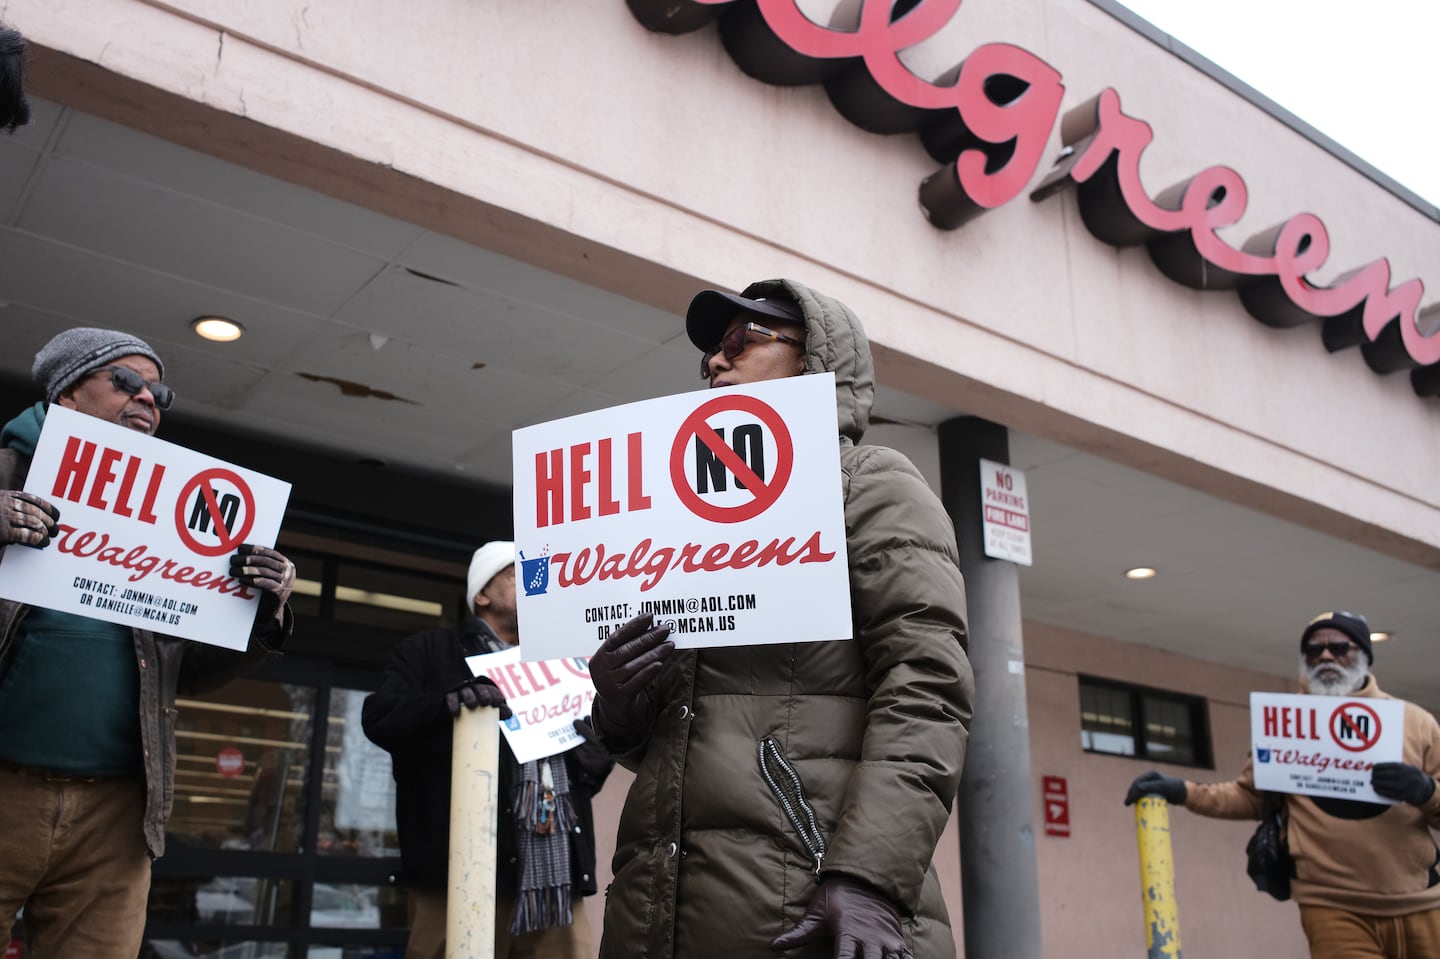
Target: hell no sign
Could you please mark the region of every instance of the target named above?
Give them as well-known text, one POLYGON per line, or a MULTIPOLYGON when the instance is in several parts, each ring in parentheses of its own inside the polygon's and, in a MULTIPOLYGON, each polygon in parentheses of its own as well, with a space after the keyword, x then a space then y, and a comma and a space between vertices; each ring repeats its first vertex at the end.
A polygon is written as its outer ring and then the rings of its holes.
POLYGON ((705 647, 845 639, 852 636, 834 378, 826 373, 648 400, 515 431, 514 527, 520 567, 516 581, 521 645, 525 661, 591 654, 612 630, 637 615, 652 613, 679 646, 705 647))
POLYGON ((229 557, 241 542, 273 546, 291 489, 289 484, 82 413, 50 405, 24 487, 59 509, 58 534, 46 549, 11 547, 0 554, 0 596, 19 602, 234 649, 246 648, 258 605, 258 592, 229 577, 229 557))
POLYGON ((1366 697, 1337 697, 1256 692, 1251 694, 1252 757, 1256 789, 1316 796, 1325 796, 1377 803, 1393 803, 1375 793, 1369 784, 1374 763, 1402 761, 1404 737, 1404 702, 1366 697))

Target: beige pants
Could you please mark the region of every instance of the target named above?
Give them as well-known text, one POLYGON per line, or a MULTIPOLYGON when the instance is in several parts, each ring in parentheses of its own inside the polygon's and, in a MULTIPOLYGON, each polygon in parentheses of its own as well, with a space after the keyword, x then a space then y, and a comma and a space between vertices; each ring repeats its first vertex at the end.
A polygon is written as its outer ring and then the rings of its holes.
POLYGON ((137 779, 82 780, 58 778, 0 765, 0 911, 0 935, 6 934, 17 911, 24 907, 23 928, 29 959, 135 959, 142 941, 152 868, 143 837, 144 783, 137 779))
MULTIPOLYGON (((495 959, 594 959, 597 949, 594 941, 584 899, 575 900, 573 904, 573 923, 569 926, 549 929, 513 938, 508 931, 513 909, 513 897, 502 895, 497 902, 495 959)), ((405 959, 445 959, 446 889, 410 889, 408 895, 410 930, 405 959)))
POLYGON ((1440 909, 1393 917, 1364 916, 1338 909, 1301 905, 1300 910, 1302 925, 1310 945, 1311 959, 1433 959, 1440 956, 1440 909))

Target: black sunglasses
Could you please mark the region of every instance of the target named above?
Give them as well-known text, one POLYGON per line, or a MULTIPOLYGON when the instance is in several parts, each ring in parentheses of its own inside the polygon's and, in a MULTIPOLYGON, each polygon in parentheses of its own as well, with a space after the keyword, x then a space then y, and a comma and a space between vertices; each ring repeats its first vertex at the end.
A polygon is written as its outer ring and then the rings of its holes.
POLYGON ((161 410, 168 410, 175 399, 175 392, 161 382, 150 382, 133 370, 119 366, 107 366, 91 371, 91 375, 106 372, 110 372, 112 385, 117 389, 131 396, 136 396, 143 390, 148 388, 154 400, 155 406, 161 410))
POLYGON ((1307 643, 1303 650, 1305 658, 1311 661, 1318 660, 1327 649, 1336 660, 1342 660, 1356 652, 1361 647, 1349 641, 1338 640, 1336 641, 1307 643))
POLYGON ((722 354, 728 362, 732 362, 744 351, 751 333, 768 340, 803 345, 802 341, 794 337, 776 332, 752 321, 731 329, 714 348, 704 352, 702 359, 702 379, 709 379, 711 375, 710 362, 715 355, 722 354))

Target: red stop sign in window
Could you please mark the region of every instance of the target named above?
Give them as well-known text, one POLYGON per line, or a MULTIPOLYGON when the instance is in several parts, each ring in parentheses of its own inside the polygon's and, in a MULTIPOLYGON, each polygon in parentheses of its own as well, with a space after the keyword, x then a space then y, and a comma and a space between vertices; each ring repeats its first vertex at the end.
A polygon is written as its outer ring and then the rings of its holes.
POLYGON ((226 747, 217 754, 216 761, 216 769, 223 777, 237 777, 244 769, 244 758, 242 752, 236 747, 226 747))

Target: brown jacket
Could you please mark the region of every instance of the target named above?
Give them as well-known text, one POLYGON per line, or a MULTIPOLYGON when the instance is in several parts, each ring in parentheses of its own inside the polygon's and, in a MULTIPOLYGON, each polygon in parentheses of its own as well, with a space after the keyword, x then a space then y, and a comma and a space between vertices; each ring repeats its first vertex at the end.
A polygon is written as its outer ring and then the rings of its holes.
MULTIPOLYGON (((597 713, 596 724, 622 762, 637 772, 620 821, 601 950, 604 959, 771 955, 769 940, 794 926, 817 890, 817 873, 840 872, 873 884, 898 905, 916 959, 953 956, 956 948, 931 858, 957 792, 973 705, 973 678, 966 654, 966 609, 952 526, 940 503, 908 460, 890 449, 856 445, 868 421, 874 382, 869 350, 858 321, 844 306, 794 283, 783 283, 806 314, 808 372, 835 371, 854 640, 676 652, 655 683, 656 714, 644 737, 618 740, 597 713)), ((828 939, 789 956, 831 957, 828 939)), ((746 296, 774 295, 783 284, 775 281, 747 289, 746 296)), ((798 604, 825 602, 823 597, 796 597, 798 604)))
MULTIPOLYGON (((1440 907, 1440 853, 1429 831, 1440 827, 1440 792, 1439 788, 1421 808, 1403 803, 1388 805, 1290 795, 1284 798, 1289 817, 1288 844, 1296 866, 1291 897, 1299 904, 1335 908, 1372 916, 1397 916, 1440 907)), ((1259 818, 1263 796, 1254 789, 1252 761, 1248 761, 1240 777, 1232 782, 1209 784, 1187 783, 1186 808, 1205 816, 1236 819, 1259 818)), ((1403 761, 1423 770, 1432 777, 1440 777, 1440 725, 1430 713, 1406 701, 1403 761)), ((1380 690, 1372 674, 1354 697, 1394 698, 1380 690)))
MULTIPOLYGON (((161 857, 165 849, 165 826, 172 811, 176 762, 175 730, 177 693, 194 694, 220 687, 250 668, 269 651, 278 651, 293 628, 293 617, 287 604, 283 611, 283 621, 258 619, 251 633, 251 651, 242 653, 157 634, 145 629, 132 629, 136 659, 140 677, 139 714, 146 788, 145 840, 152 859, 161 857)), ((0 675, 5 669, 20 623, 31 607, 0 598, 0 675)), ((12 449, 0 449, 0 489, 22 489, 29 461, 12 449)))

